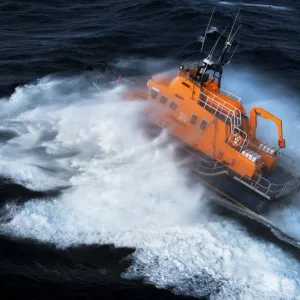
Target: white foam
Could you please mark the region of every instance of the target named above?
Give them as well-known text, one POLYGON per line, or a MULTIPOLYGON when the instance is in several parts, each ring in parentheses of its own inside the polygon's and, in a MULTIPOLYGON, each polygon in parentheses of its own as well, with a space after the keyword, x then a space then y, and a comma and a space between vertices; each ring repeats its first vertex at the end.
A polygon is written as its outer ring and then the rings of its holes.
MULTIPOLYGON (((300 273, 299 262, 272 244, 251 236, 237 223, 211 213, 202 194, 202 187, 188 185, 185 170, 174 161, 174 146, 166 146, 164 133, 152 141, 146 137, 140 122, 141 112, 144 106, 133 102, 127 103, 120 101, 120 89, 103 93, 84 93, 84 97, 76 99, 67 103, 63 101, 66 94, 57 92, 55 101, 37 105, 19 113, 15 111, 12 119, 7 122, 11 127, 17 125, 19 132, 25 131, 23 136, 14 139, 14 160, 24 166, 29 163, 47 163, 65 176, 56 183, 67 182, 73 187, 64 191, 60 198, 30 201, 17 211, 13 205, 9 206, 13 217, 9 223, 1 225, 1 232, 13 236, 34 238, 40 241, 56 243, 60 248, 83 243, 112 243, 118 246, 136 247, 133 266, 123 276, 132 278, 140 275, 159 287, 175 286, 175 292, 199 296, 206 291, 212 293, 212 299, 295 299, 300 291, 300 273), (25 149, 31 153, 30 159, 25 156, 19 161, 18 156, 25 149), (34 152, 38 145, 46 148, 40 157, 34 152)), ((41 174, 31 174, 27 179, 34 184, 44 186, 44 180, 41 174)), ((19 175, 10 161, 11 177, 15 178, 19 175)), ((0 153, 2 162, 9 156, 9 151, 0 153)), ((17 101, 22 103, 26 93, 26 89, 17 101)), ((43 176, 50 178, 55 176, 44 171, 43 176)), ((47 94, 51 93, 51 83, 47 94)), ((39 84, 32 89, 40 89, 39 84)), ((11 148, 12 142, 6 146, 11 148)))
POLYGON ((236 3, 224 1, 219 1, 218 4, 225 5, 233 6, 237 4, 236 3))
POLYGON ((237 2, 219 1, 218 4, 222 5, 237 6, 235 5, 242 6, 254 7, 263 8, 277 10, 291 10, 291 8, 285 6, 281 6, 265 4, 250 3, 238 2, 237 2))
POLYGON ((217 27, 215 26, 211 26, 208 31, 208 32, 206 33, 211 34, 215 32, 218 32, 219 31, 217 27))
POLYGON ((292 10, 289 7, 283 6, 270 5, 266 4, 260 4, 246 3, 242 3, 243 6, 259 7, 262 8, 268 8, 276 10, 292 10))

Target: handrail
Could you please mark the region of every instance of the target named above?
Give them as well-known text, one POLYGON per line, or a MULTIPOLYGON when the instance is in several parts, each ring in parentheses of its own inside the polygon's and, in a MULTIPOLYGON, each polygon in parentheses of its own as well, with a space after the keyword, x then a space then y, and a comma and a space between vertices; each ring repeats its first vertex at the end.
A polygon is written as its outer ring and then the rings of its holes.
POLYGON ((241 113, 239 109, 234 106, 223 99, 214 94, 214 93, 203 87, 202 88, 202 89, 206 95, 208 92, 213 98, 212 97, 213 101, 216 97, 217 100, 222 102, 224 107, 227 109, 229 109, 233 111, 234 113, 234 115, 238 115, 241 119, 241 113))
MULTIPOLYGON (((217 96, 207 89, 203 87, 196 81, 186 74, 181 70, 180 73, 184 78, 186 78, 197 86, 202 90, 200 94, 200 98, 202 94, 203 95, 205 96, 215 103, 219 103, 220 100, 222 102, 221 106, 225 109, 231 111, 233 115, 230 119, 233 119, 233 122, 235 126, 240 126, 242 122, 241 119, 241 112, 239 109, 227 102, 223 99, 217 96), (216 98, 218 101, 213 100, 216 98), (210 96, 206 94, 210 94, 212 96, 210 96)), ((242 99, 227 91, 226 92, 232 95, 237 98, 242 99)), ((226 116, 223 112, 219 111, 221 113, 226 117, 226 116)), ((215 109, 214 107, 210 105, 211 108, 215 109)), ((226 91, 223 89, 222 89, 222 90, 226 91)))
POLYGON ((241 118, 241 111, 237 108, 233 106, 217 96, 213 94, 209 91, 207 89, 203 88, 203 92, 201 91, 200 93, 200 97, 199 102, 202 103, 204 108, 208 107, 209 109, 214 110, 214 116, 218 113, 222 115, 225 119, 225 123, 228 119, 229 120, 231 124, 231 131, 236 127, 240 127, 242 123, 241 118), (208 94, 212 94, 213 98, 208 95, 208 94), (217 99, 218 101, 214 100, 217 99))
MULTIPOLYGON (((281 197, 288 194, 297 187, 300 186, 300 179, 299 177, 295 177, 291 180, 281 184, 272 183, 271 181, 266 178, 260 175, 255 173, 258 179, 256 180, 247 178, 247 181, 250 181, 253 185, 254 186, 259 186, 260 187, 260 191, 264 190, 267 191, 263 194, 270 196, 272 196, 275 198, 281 197), (259 183, 263 180, 266 184, 267 185, 263 185, 259 183)), ((240 176, 243 181, 244 176, 240 176)))
POLYGON ((226 96, 231 96, 231 97, 236 99, 236 101, 237 99, 239 103, 241 101, 241 97, 238 96, 228 91, 223 88, 221 88, 220 91, 222 91, 226 93, 228 95, 226 96))
MULTIPOLYGON (((273 183, 269 180, 260 174, 255 173, 257 179, 252 179, 248 177, 241 175, 237 175, 239 179, 247 184, 251 183, 250 184, 252 188, 259 191, 259 193, 266 195, 268 199, 272 197, 272 198, 276 198, 281 197, 288 194, 296 188, 300 186, 300 177, 295 177, 291 180, 281 184, 277 184, 273 183)), ((212 174, 217 175, 222 173, 228 173, 231 169, 231 162, 227 165, 223 165, 223 164, 217 161, 209 161, 204 158, 198 156, 194 153, 183 147, 183 149, 188 152, 199 160, 196 169, 205 169, 211 171, 206 173, 199 171, 204 174, 212 174), (208 167, 201 165, 201 163, 207 164, 208 167)), ((242 166, 246 169, 248 167, 242 166)))

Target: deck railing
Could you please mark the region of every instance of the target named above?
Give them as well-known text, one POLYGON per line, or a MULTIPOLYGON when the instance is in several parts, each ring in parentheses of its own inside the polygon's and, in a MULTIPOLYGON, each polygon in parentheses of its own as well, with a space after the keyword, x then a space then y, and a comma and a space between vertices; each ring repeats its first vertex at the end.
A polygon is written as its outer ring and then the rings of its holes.
POLYGON ((201 90, 200 95, 199 104, 212 112, 214 116, 219 115, 219 116, 223 116, 225 123, 230 120, 231 127, 231 131, 236 127, 240 127, 242 123, 241 116, 241 111, 237 108, 216 95, 208 90, 202 87, 202 91, 201 90))
POLYGON ((238 96, 222 88, 221 87, 220 91, 223 92, 224 95, 232 98, 238 101, 239 102, 241 101, 241 97, 238 96))
MULTIPOLYGON (((300 187, 300 177, 294 177, 293 179, 281 184, 277 184, 272 182, 260 174, 254 174, 255 179, 250 178, 246 176, 235 174, 234 177, 235 178, 242 183, 263 196, 268 200, 285 196, 289 194, 297 188, 300 187)), ((212 160, 207 160, 198 156, 194 153, 185 148, 183 149, 186 151, 198 160, 197 166, 195 169, 195 171, 207 176, 217 175, 221 173, 225 173, 229 174, 231 170, 231 164, 233 160, 227 165, 223 165, 222 163, 212 160)), ((242 167, 246 170, 247 167, 244 166, 242 167)))

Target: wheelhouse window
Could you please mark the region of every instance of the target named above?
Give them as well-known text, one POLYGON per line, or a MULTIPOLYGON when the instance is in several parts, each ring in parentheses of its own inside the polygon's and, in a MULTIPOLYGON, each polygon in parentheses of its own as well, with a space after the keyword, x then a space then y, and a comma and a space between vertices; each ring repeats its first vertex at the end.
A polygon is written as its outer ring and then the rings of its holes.
POLYGON ((160 99, 160 103, 165 104, 167 103, 168 99, 167 97, 163 96, 161 96, 160 99))
POLYGON ((172 101, 169 107, 171 110, 176 111, 178 106, 178 104, 176 102, 172 101))
POLYGON ((203 120, 200 125, 200 129, 204 131, 207 127, 208 126, 208 122, 205 120, 203 120))
POLYGON ((156 99, 158 95, 159 92, 156 90, 152 89, 150 95, 152 99, 156 99))
POLYGON ((197 115, 193 114, 190 120, 190 124, 194 125, 197 121, 198 117, 197 115))

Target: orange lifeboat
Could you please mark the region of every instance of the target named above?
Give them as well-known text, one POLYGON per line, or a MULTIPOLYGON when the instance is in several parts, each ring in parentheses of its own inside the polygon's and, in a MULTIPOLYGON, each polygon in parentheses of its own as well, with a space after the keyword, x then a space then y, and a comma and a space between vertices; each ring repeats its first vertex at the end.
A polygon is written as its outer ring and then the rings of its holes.
POLYGON ((231 30, 221 54, 216 60, 213 56, 214 46, 201 65, 196 65, 191 69, 181 64, 176 76, 155 76, 148 80, 143 89, 135 92, 131 91, 130 98, 145 99, 151 104, 147 114, 153 124, 161 128, 168 128, 170 134, 180 139, 185 145, 184 150, 195 158, 197 167, 194 171, 213 193, 223 197, 227 195, 231 202, 260 214, 274 200, 286 197, 300 189, 300 178, 286 169, 279 168, 280 149, 286 146, 284 138, 281 120, 261 108, 253 108, 248 116, 239 97, 221 88, 221 81, 223 73, 223 67, 227 61, 226 56, 233 39, 231 30), (266 143, 256 137, 257 116, 274 121, 278 128, 278 144, 279 148, 266 143))
POLYGON ((213 58, 214 49, 219 39, 201 65, 196 65, 191 69, 181 64, 176 76, 155 76, 145 82, 143 87, 132 85, 130 92, 125 95, 127 99, 131 99, 147 101, 149 104, 145 113, 154 126, 161 128, 167 128, 171 135, 178 138, 184 143, 183 152, 194 160, 193 174, 204 184, 206 191, 215 195, 219 202, 243 214, 251 213, 251 217, 271 227, 274 226, 265 219, 259 216, 277 205, 276 200, 284 199, 289 197, 300 190, 300 178, 291 171, 295 168, 295 164, 300 165, 282 153, 281 149, 286 147, 283 131, 282 121, 262 108, 254 107, 248 116, 242 104, 241 98, 221 88, 221 81, 227 53, 233 41, 232 28, 224 46, 223 51, 217 59, 213 58), (256 133, 258 116, 275 122, 278 129, 278 146, 271 145, 257 138, 256 133), (285 160, 285 165, 280 164, 283 156, 285 160))

